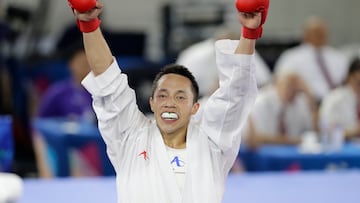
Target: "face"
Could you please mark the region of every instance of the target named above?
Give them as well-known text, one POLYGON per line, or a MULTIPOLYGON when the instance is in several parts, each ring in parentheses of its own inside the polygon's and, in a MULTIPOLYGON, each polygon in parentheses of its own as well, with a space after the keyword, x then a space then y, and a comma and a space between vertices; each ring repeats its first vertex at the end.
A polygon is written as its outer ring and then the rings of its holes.
POLYGON ((72 75, 79 83, 90 71, 90 68, 86 55, 84 51, 78 51, 73 57, 70 62, 70 67, 72 75))
POLYGON ((188 124, 192 115, 196 113, 199 107, 198 102, 194 103, 194 95, 192 91, 191 85, 191 81, 187 78, 183 76, 176 74, 166 74, 161 77, 158 82, 153 96, 150 100, 150 105, 155 117, 156 121, 161 133, 169 135, 176 135, 180 134, 185 136, 188 124))
POLYGON ((305 41, 309 43, 318 48, 320 48, 325 45, 327 44, 328 36, 328 30, 327 26, 325 22, 319 19, 313 19, 308 22, 307 23, 305 30, 304 37, 305 37, 305 41))

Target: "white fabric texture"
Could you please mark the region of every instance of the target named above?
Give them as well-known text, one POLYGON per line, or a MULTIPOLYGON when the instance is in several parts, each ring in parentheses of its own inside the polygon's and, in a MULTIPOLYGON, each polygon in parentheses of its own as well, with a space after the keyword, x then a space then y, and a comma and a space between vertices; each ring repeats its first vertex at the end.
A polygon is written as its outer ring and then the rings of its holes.
POLYGON ((164 142, 155 121, 149 119, 140 112, 136 104, 134 91, 129 87, 126 75, 121 73, 116 61, 102 74, 95 77, 92 72, 81 82, 93 96, 93 106, 97 115, 100 132, 107 146, 107 153, 116 171, 117 179, 118 203, 137 203, 182 203, 220 203, 222 199, 227 175, 238 153, 240 142, 240 132, 255 100, 257 89, 254 71, 254 55, 238 55, 234 54, 239 41, 221 40, 216 43, 217 51, 217 60, 220 76, 220 87, 209 99, 204 108, 201 122, 190 122, 187 133, 186 140, 187 168, 183 194, 179 189, 168 156, 164 142), (141 153, 146 150, 146 159, 141 153))
POLYGON ((320 107, 320 121, 325 123, 323 125, 340 125, 343 129, 347 129, 351 130, 355 128, 358 124, 357 115, 357 105, 356 96, 354 92, 351 87, 347 86, 341 86, 334 90, 329 93, 323 100, 320 107))
POLYGON ((167 146, 167 151, 169 156, 169 160, 176 178, 176 181, 180 190, 180 192, 182 192, 185 184, 186 171, 186 167, 187 159, 186 149, 176 149, 168 147, 167 146))
MULTIPOLYGON (((272 84, 268 86, 264 87, 260 90, 251 114, 253 121, 254 126, 259 133, 263 133, 269 135, 279 135, 279 116, 281 111, 284 104, 280 100, 275 88, 272 84)), ((313 130, 312 123, 312 114, 305 95, 303 94, 298 94, 295 99, 292 103, 286 106, 285 117, 285 123, 287 130, 287 135, 295 137, 300 136, 306 131, 313 130)))

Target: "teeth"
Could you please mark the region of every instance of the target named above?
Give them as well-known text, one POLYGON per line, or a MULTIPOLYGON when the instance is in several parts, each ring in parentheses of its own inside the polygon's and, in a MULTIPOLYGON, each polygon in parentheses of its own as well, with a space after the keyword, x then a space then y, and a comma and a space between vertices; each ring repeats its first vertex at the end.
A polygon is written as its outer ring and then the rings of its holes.
POLYGON ((178 119, 178 115, 176 113, 170 112, 165 112, 161 114, 161 117, 165 119, 178 119))

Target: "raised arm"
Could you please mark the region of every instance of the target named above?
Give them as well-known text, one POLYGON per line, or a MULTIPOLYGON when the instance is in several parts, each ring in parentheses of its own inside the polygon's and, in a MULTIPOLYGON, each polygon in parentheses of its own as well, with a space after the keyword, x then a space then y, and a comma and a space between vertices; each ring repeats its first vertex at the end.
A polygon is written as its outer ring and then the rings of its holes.
MULTIPOLYGON (((216 56, 219 73, 219 87, 215 93, 210 98, 204 107, 201 124, 213 142, 219 148, 223 151, 225 156, 232 157, 237 154, 242 132, 242 127, 246 120, 255 101, 257 91, 254 62, 255 45, 256 39, 260 38, 262 33, 262 25, 265 21, 269 2, 265 0, 237 0, 236 5, 238 11, 238 18, 239 22, 242 26, 242 31, 240 40, 236 41, 230 40, 223 40, 216 42, 217 54, 216 56)), ((228 163, 232 163, 230 160, 228 163)))
POLYGON ((237 54, 253 54, 255 50, 255 43, 256 39, 260 38, 262 34, 262 25, 265 23, 267 16, 269 4, 269 0, 236 0, 235 5, 238 12, 238 17, 239 21, 242 25, 242 35, 240 39, 239 44, 235 52, 237 54))
POLYGON ((110 66, 113 61, 113 57, 109 47, 101 32, 100 25, 101 21, 98 17, 102 10, 103 6, 102 2, 94 0, 68 0, 70 6, 73 11, 75 16, 77 19, 77 23, 80 30, 83 34, 84 46, 89 64, 94 74, 98 75, 102 73, 110 66))

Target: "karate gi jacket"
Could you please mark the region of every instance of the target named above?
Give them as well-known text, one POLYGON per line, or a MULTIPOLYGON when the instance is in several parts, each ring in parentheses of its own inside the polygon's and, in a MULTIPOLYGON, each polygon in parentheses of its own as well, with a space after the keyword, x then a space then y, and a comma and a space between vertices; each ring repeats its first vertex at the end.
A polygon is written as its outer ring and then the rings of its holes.
MULTIPOLYGON (((200 121, 191 120, 188 129, 186 138, 187 168, 184 189, 181 194, 171 167, 166 147, 155 121, 149 119, 138 109, 134 92, 128 85, 127 76, 122 73, 115 59, 108 69, 97 77, 91 71, 82 82, 85 88, 93 95, 93 107, 97 116, 99 129, 107 147, 107 154, 116 171, 116 179, 118 203, 220 203, 223 197, 226 179, 239 150, 242 129, 255 100, 257 89, 255 77, 254 55, 238 55, 234 54, 239 41, 221 40, 215 43, 217 64, 219 71, 219 88, 208 100, 203 108, 200 121)), ((202 68, 206 71, 206 67, 202 68)))

